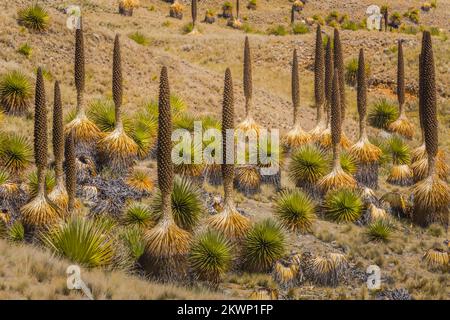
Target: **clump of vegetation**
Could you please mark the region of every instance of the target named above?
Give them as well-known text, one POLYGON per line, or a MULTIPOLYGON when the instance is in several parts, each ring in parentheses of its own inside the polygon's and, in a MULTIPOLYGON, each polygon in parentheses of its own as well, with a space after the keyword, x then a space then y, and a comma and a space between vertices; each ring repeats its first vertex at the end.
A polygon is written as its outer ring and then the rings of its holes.
POLYGON ((149 207, 141 203, 137 202, 131 204, 126 208, 122 217, 122 221, 125 225, 130 226, 136 226, 140 228, 150 228, 155 225, 156 218, 155 215, 149 207))
POLYGON ((8 227, 6 231, 6 235, 7 239, 13 242, 23 242, 25 239, 25 229, 22 223, 18 220, 16 220, 12 225, 8 227))
POLYGON ((387 242, 391 239, 394 228, 391 222, 387 219, 378 219, 370 223, 366 232, 367 237, 371 241, 376 241, 387 242))
POLYGON ((306 272, 311 280, 315 283, 319 285, 326 286, 337 286, 341 277, 347 268, 348 264, 346 257, 342 254, 338 253, 332 253, 326 257, 318 256, 311 259, 307 262, 306 272))
POLYGON ((216 14, 214 10, 212 9, 207 9, 205 13, 205 17, 204 21, 207 23, 211 24, 215 22, 215 16, 216 14))
POLYGON ((107 266, 112 263, 115 252, 115 247, 112 236, 113 224, 108 219, 99 219, 95 220, 78 217, 73 217, 66 222, 53 227, 47 232, 41 235, 44 244, 57 254, 67 258, 72 261, 87 267, 107 266))
POLYGON ((294 34, 305 34, 310 32, 309 26, 304 23, 296 23, 292 28, 293 35, 294 34))
POLYGON ((373 104, 368 116, 369 124, 374 127, 381 129, 387 130, 390 124, 395 121, 398 117, 398 110, 395 105, 395 104, 388 100, 383 98, 377 101, 373 104))
POLYGON ((257 8, 257 0, 249 0, 247 5, 247 9, 252 10, 256 10, 257 8))
POLYGON ((410 162, 410 150, 408 146, 401 138, 397 136, 393 136, 388 142, 388 153, 392 160, 392 166, 390 170, 390 173, 386 181, 391 184, 404 186, 412 183, 413 174, 409 166, 410 162))
POLYGON ((325 21, 321 15, 316 14, 312 16, 312 18, 316 23, 320 25, 324 25, 325 23, 325 21))
POLYGON ((431 270, 441 270, 445 273, 449 268, 449 256, 448 252, 445 251, 440 248, 434 248, 427 250, 427 252, 423 255, 422 259, 428 266, 431 270))
POLYGON ((32 47, 27 43, 25 43, 19 47, 17 51, 20 54, 28 58, 31 56, 32 52, 32 47))
POLYGON ((18 10, 18 20, 19 24, 25 27, 30 30, 38 32, 43 32, 47 31, 50 25, 50 17, 45 9, 36 3, 28 7, 18 10))
POLYGON ((232 9, 233 11, 233 6, 231 2, 227 1, 222 5, 222 17, 225 18, 232 18, 233 14, 232 9))
MULTIPOLYGON (((357 58, 353 58, 346 64, 345 69, 345 75, 346 83, 352 86, 356 86, 357 81, 358 65, 358 60, 357 58)), ((366 77, 370 77, 370 64, 366 63, 365 66, 365 75, 366 77)))
MULTIPOLYGON (((198 187, 194 184, 186 177, 176 177, 174 180, 174 184, 171 197, 172 211, 175 223, 181 228, 188 230, 192 230, 198 223, 204 211, 198 187)), ((162 211, 162 200, 161 193, 157 193, 156 197, 152 205, 153 211, 157 217, 161 217, 162 211)))
POLYGON ((400 26, 402 22, 402 17, 400 13, 396 12, 395 12, 391 14, 389 18, 389 26, 395 29, 398 29, 400 26))
POLYGON ((300 188, 312 197, 314 198, 318 198, 320 194, 316 185, 319 180, 325 175, 328 168, 328 162, 323 152, 314 146, 308 145, 302 147, 292 155, 292 158, 289 167, 289 175, 292 181, 300 188))
MULTIPOLYGON (((37 195, 39 186, 37 170, 30 172, 27 178, 27 183, 29 188, 29 192, 31 197, 35 197, 37 195)), ((52 171, 48 171, 46 174, 45 179, 45 189, 47 193, 50 193, 54 188, 56 184, 55 176, 52 171)))
POLYGON ((28 78, 20 71, 14 70, 3 75, 0 79, 0 102, 1 106, 8 114, 17 115, 22 115, 27 111, 30 104, 30 100, 32 95, 32 88, 28 78))
POLYGON ((326 197, 323 206, 325 216, 336 222, 354 222, 359 219, 362 213, 363 207, 363 203, 361 199, 358 194, 350 190, 346 189, 341 189, 329 193, 326 197))
POLYGON ((187 34, 191 33, 194 29, 194 24, 193 26, 192 22, 190 22, 186 24, 182 27, 182 30, 183 34, 187 34))
POLYGON ((245 267, 253 271, 266 272, 270 270, 273 265, 278 259, 282 258, 285 253, 285 237, 283 232, 279 225, 272 220, 267 219, 254 225, 247 234, 244 241, 242 251, 242 257, 245 267))
POLYGON ((274 27, 273 27, 268 30, 268 34, 271 35, 280 36, 284 36, 288 34, 288 31, 284 25, 278 25, 274 27))
POLYGON ((133 11, 134 9, 139 7, 139 0, 120 0, 119 3, 119 13, 122 15, 127 16, 131 16, 133 15, 133 11))
POLYGON ((149 45, 150 41, 145 35, 137 31, 133 33, 128 35, 128 37, 134 41, 138 44, 145 46, 149 45))
POLYGON ((190 251, 189 260, 192 272, 197 279, 206 281, 210 283, 214 286, 218 285, 225 273, 229 271, 232 261, 232 246, 229 240, 228 240, 222 235, 215 232, 209 231, 200 235, 194 242, 190 251))
POLYGON ((294 232, 310 232, 313 223, 316 218, 315 210, 315 205, 311 198, 299 190, 295 189, 293 190, 281 192, 277 200, 276 205, 275 213, 283 227, 294 232))
POLYGON ((33 158, 33 151, 31 142, 23 135, 15 134, 7 134, 0 137, 0 164, 12 174, 20 175, 31 163, 33 158))
POLYGON ((415 8, 410 8, 404 13, 404 17, 408 18, 410 21, 416 24, 419 24, 419 9, 415 8))
POLYGON ((180 21, 183 17, 183 13, 184 7, 180 2, 176 1, 175 0, 171 6, 170 5, 169 16, 173 18, 180 19, 180 21))

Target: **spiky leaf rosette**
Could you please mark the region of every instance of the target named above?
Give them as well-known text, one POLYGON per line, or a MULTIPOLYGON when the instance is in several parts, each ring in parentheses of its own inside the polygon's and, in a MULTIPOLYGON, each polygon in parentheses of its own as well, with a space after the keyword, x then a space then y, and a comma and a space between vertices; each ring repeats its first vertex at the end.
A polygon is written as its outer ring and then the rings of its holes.
POLYGON ((47 232, 41 234, 42 242, 54 252, 59 255, 67 258, 86 267, 108 266, 112 263, 115 253, 115 248, 114 239, 112 235, 112 226, 110 221, 101 219, 97 220, 87 219, 80 217, 72 217, 67 222, 56 225, 47 232))
POLYGON ((333 46, 334 54, 334 62, 335 74, 337 69, 339 89, 340 101, 341 114, 340 115, 343 123, 345 116, 346 105, 345 86, 345 81, 344 64, 342 47, 340 37, 339 31, 335 27, 334 32, 334 39, 333 37, 334 42, 333 46))
POLYGON ((291 179, 296 185, 315 199, 320 198, 320 192, 317 187, 317 183, 326 173, 328 166, 327 160, 323 152, 314 146, 308 145, 301 148, 293 154, 289 167, 289 175, 291 179))
MULTIPOLYGON (((171 195, 171 200, 172 212, 175 222, 179 227, 189 231, 193 230, 197 225, 204 211, 203 203, 202 202, 199 188, 186 177, 175 176, 173 191, 171 195)), ((152 203, 152 210, 159 219, 161 216, 162 202, 161 193, 158 192, 152 203)))
POLYGON ((199 236, 194 242, 191 249, 189 257, 190 266, 195 278, 199 280, 204 280, 216 287, 223 277, 230 269, 232 262, 232 244, 222 235, 218 233, 210 231, 207 231, 199 236))
POLYGON ((225 72, 223 102, 222 119, 222 141, 223 145, 222 149, 223 155, 222 173, 224 186, 224 204, 223 211, 210 217, 208 221, 209 226, 215 229, 231 239, 242 238, 249 227, 250 223, 249 219, 240 214, 236 209, 233 197, 234 165, 234 157, 230 158, 234 154, 234 150, 229 150, 230 144, 234 149, 234 139, 232 144, 227 137, 227 130, 234 129, 234 99, 232 78, 230 69, 228 67, 225 72))
POLYGON ((29 140, 25 136, 14 133, 12 134, 7 134, 0 137, 0 164, 11 173, 18 176, 32 163, 33 159, 33 146, 29 140))
POLYGON ((30 104, 30 100, 32 93, 32 87, 28 79, 22 72, 14 70, 14 71, 7 73, 1 77, 0 82, 0 104, 8 114, 17 115, 22 115, 27 111, 30 104))
POLYGON ((68 133, 70 134, 66 137, 64 153, 65 155, 65 166, 66 184, 66 188, 68 195, 68 212, 72 213, 75 205, 76 189, 77 170, 76 165, 76 160, 73 133, 68 133))
POLYGON ((243 244, 242 253, 243 264, 248 269, 252 271, 266 272, 270 270, 274 263, 284 255, 286 249, 285 236, 281 227, 277 223, 270 219, 266 219, 254 225, 254 226, 247 234, 243 244))
POLYGON ((391 239, 394 228, 392 222, 387 219, 377 219, 369 224, 367 229, 366 231, 366 235, 370 241, 381 242, 387 242, 391 239))
POLYGON ((322 38, 320 25, 318 25, 316 32, 315 57, 314 68, 314 90, 315 102, 317 110, 317 124, 322 125, 322 119, 325 90, 324 83, 324 58, 322 38))
POLYGON ((128 185, 134 189, 139 192, 144 192, 145 194, 149 194, 154 189, 154 185, 153 181, 150 176, 146 171, 142 170, 136 170, 127 178, 126 182, 128 185))
POLYGON ((306 269, 305 271, 308 277, 315 283, 319 285, 326 286, 330 286, 334 287, 338 285, 340 279, 347 268, 348 264, 346 257, 340 253, 330 253, 329 256, 324 257, 320 256, 315 257, 307 261, 306 269))
POLYGON ((294 190, 282 191, 277 199, 275 212, 282 225, 287 229, 294 232, 310 232, 313 223, 316 218, 314 201, 312 201, 310 197, 297 189, 294 190))
POLYGON ((130 226, 136 226, 140 228, 150 228, 155 226, 157 218, 150 208, 142 203, 136 202, 129 205, 124 212, 121 220, 125 225, 130 226))
POLYGON ((258 167, 254 165, 241 165, 236 168, 236 172, 235 176, 234 185, 237 190, 247 196, 253 195, 260 192, 261 180, 261 175, 258 167))
POLYGON ((55 160, 55 166, 56 188, 48 195, 49 199, 57 205, 60 209, 65 210, 67 209, 68 197, 64 182, 63 159, 64 161, 64 138, 63 117, 61 97, 59 82, 56 80, 54 88, 54 97, 53 120, 53 134, 52 136, 53 152, 55 160))
POLYGON ((435 270, 440 270, 446 273, 449 269, 449 253, 444 250, 440 248, 431 248, 423 255, 422 260, 426 263, 430 270, 434 271, 435 270))
POLYGON ((336 222, 353 222, 357 220, 361 216, 364 204, 358 194, 348 189, 341 189, 329 193, 326 197, 323 206, 325 216, 336 222))
POLYGON ((333 55, 331 47, 331 39, 328 37, 325 54, 325 73, 324 86, 326 103, 327 123, 327 127, 328 127, 330 119, 330 112, 332 92, 332 83, 333 79, 334 69, 333 55))
MULTIPOLYGON (((428 175, 428 171, 429 165, 428 156, 425 154, 424 158, 419 159, 412 163, 410 167, 413 172, 414 177, 414 181, 417 182, 427 177, 428 175)), ((444 150, 438 150, 436 158, 436 174, 443 180, 446 182, 449 170, 449 167, 446 161, 445 154, 444 150)))

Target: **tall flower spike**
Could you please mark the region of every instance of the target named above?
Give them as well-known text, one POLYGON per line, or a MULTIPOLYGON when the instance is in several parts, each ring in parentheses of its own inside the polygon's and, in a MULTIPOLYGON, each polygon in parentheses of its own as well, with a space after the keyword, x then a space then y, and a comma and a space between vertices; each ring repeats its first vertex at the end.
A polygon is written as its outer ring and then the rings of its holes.
POLYGON ((112 88, 113 98, 115 106, 115 113, 116 123, 121 126, 121 114, 120 110, 122 103, 123 90, 122 85, 122 75, 121 60, 120 43, 119 36, 120 35, 116 34, 114 43, 113 60, 112 88))
POLYGON ((357 107, 360 119, 360 139, 365 133, 366 114, 367 92, 367 86, 366 79, 365 64, 364 53, 363 49, 360 49, 359 56, 358 64, 357 83, 357 107))
POLYGON ((325 91, 324 80, 324 58, 322 38, 320 25, 317 26, 316 35, 315 55, 314 74, 314 86, 315 102, 317 110, 317 123, 321 122, 323 109, 325 91))
POLYGON ((243 76, 244 82, 244 93, 246 101, 246 117, 250 116, 251 112, 252 94, 252 72, 251 55, 249 41, 248 37, 247 35, 245 39, 244 56, 244 72, 243 76))
POLYGON ((294 112, 294 117, 293 122, 296 126, 299 122, 299 116, 300 94, 299 76, 298 65, 298 60, 297 51, 295 48, 293 54, 293 59, 291 75, 291 89, 292 101, 294 112))
POLYGON ((192 0, 191 6, 191 10, 192 20, 193 27, 195 27, 197 18, 197 0, 192 0))
POLYGON ((173 186, 173 169, 171 157, 171 146, 172 122, 170 106, 170 91, 167 70, 168 69, 164 66, 161 71, 159 93, 159 106, 158 129, 158 141, 157 164, 158 182, 160 190, 164 194, 171 194, 173 186))
POLYGON ((64 153, 65 155, 65 164, 66 184, 66 188, 68 195, 68 209, 69 215, 73 213, 75 201, 76 193, 76 165, 75 148, 74 143, 73 132, 70 132, 66 137, 64 153))
POLYGON ((83 92, 85 87, 85 68, 84 45, 84 40, 83 33, 82 18, 80 18, 80 28, 76 28, 75 39, 75 63, 74 67, 75 81, 77 92, 83 92))
MULTIPOLYGON (((438 149, 438 125, 436 109, 436 97, 435 74, 434 60, 431 36, 429 32, 425 31, 423 35, 424 41, 424 45, 422 57, 422 69, 423 75, 422 86, 423 86, 421 91, 423 104, 422 108, 423 116, 423 123, 426 149, 430 162, 434 162, 438 149)), ((430 174, 435 170, 431 163, 429 168, 430 174)))
POLYGON ((331 118, 331 136, 333 148, 334 160, 339 162, 338 150, 341 138, 341 126, 342 122, 341 111, 340 98, 339 75, 340 77, 338 68, 335 68, 334 73, 332 89, 331 118))
POLYGON ((55 175, 57 180, 62 178, 63 174, 64 145, 63 115, 60 88, 59 81, 56 81, 54 88, 54 97, 53 120, 53 134, 52 138, 53 152, 55 160, 55 175))
POLYGON ((346 105, 345 88, 345 83, 344 64, 342 48, 340 36, 338 29, 334 29, 334 68, 338 70, 339 74, 339 86, 340 94, 341 116, 343 122, 345 118, 346 105))
POLYGON ((48 148, 47 133, 47 114, 45 92, 44 82, 42 73, 42 69, 39 67, 37 71, 36 87, 35 96, 35 115, 34 138, 34 146, 35 160, 36 166, 40 169, 45 170, 47 166, 47 152, 48 148))
POLYGON ((331 39, 332 38, 328 37, 327 46, 326 44, 325 63, 325 86, 324 84, 325 90, 326 105, 327 119, 327 125, 329 124, 330 118, 331 95, 332 89, 332 85, 334 69, 333 56, 331 46, 331 39))
POLYGON ((234 152, 233 150, 229 150, 227 142, 227 130, 234 129, 234 103, 233 84, 232 79, 231 72, 229 68, 227 68, 225 73, 224 88, 223 101, 222 124, 222 133, 223 155, 223 159, 222 172, 224 184, 225 202, 230 204, 233 200, 232 196, 233 192, 234 170, 234 164, 227 163, 227 159, 229 158, 228 154, 234 152))
POLYGON ((400 110, 400 114, 402 113, 405 100, 405 85, 404 70, 404 66, 403 49, 402 40, 398 40, 398 56, 397 77, 397 96, 400 110))

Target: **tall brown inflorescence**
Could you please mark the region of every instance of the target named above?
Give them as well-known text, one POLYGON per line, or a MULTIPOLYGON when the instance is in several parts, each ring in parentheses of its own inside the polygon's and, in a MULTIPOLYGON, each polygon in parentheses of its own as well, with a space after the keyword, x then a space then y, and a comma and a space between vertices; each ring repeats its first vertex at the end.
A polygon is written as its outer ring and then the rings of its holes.
POLYGON ((236 0, 236 19, 239 19, 240 7, 240 1, 238 0, 236 0))
POLYGON ((48 146, 47 135, 47 114, 45 92, 44 82, 42 73, 42 69, 39 67, 37 71, 36 87, 35 96, 35 113, 34 136, 34 144, 35 162, 38 169, 45 170, 47 166, 47 150, 48 146))
POLYGON ((337 68, 335 68, 334 72, 332 88, 331 117, 331 136, 332 140, 334 161, 339 161, 339 146, 341 138, 341 126, 342 118, 341 114, 340 97, 339 76, 339 72, 337 68))
POLYGON ((360 121, 360 133, 361 135, 365 134, 366 113, 367 93, 367 86, 366 79, 365 64, 364 53, 363 49, 360 49, 358 62, 357 85, 357 107, 359 115, 360 121))
POLYGON ((85 86, 85 67, 84 46, 83 29, 82 25, 82 21, 80 19, 80 28, 77 28, 75 34, 75 61, 74 68, 75 82, 77 93, 77 106, 79 112, 83 106, 83 94, 85 86))
POLYGON ((326 109, 328 122, 329 122, 331 117, 330 114, 331 99, 332 87, 333 78, 334 70, 333 55, 331 47, 331 40, 328 36, 327 46, 326 44, 325 61, 325 83, 324 85, 325 91, 326 109))
POLYGON ((344 64, 342 48, 340 36, 338 29, 334 29, 334 68, 338 70, 339 74, 338 76, 340 96, 341 114, 342 122, 345 118, 346 105, 345 88, 345 83, 344 64))
POLYGON ((232 201, 232 195, 234 176, 234 163, 228 163, 227 159, 232 158, 232 155, 234 155, 234 150, 229 148, 234 145, 234 141, 231 142, 227 141, 227 130, 234 129, 234 104, 233 83, 230 69, 228 67, 225 72, 224 87, 223 100, 222 123, 222 132, 223 154, 223 159, 222 172, 224 184, 225 198, 226 202, 232 201))
POLYGON ((170 105, 170 92, 167 69, 164 65, 161 71, 159 93, 159 106, 158 129, 158 139, 157 162, 158 182, 162 195, 171 195, 173 186, 173 169, 171 157, 172 145, 171 139, 172 131, 171 106, 170 105))
POLYGON ((291 75, 291 87, 292 101, 294 112, 294 125, 298 124, 299 115, 300 95, 299 77, 298 66, 298 60, 297 51, 295 48, 293 54, 293 59, 291 75))
POLYGON ((404 66, 403 49, 402 40, 398 40, 398 56, 397 77, 397 96, 399 105, 400 113, 402 113, 405 100, 405 85, 404 70, 404 66))
POLYGON ((76 195, 76 165, 75 148, 74 143, 73 132, 68 132, 70 133, 66 136, 64 152, 65 156, 65 164, 66 184, 66 188, 68 195, 68 212, 71 213, 73 212, 75 199, 76 195))
POLYGON ((55 175, 58 183, 63 176, 63 170, 64 148, 64 136, 63 119, 63 115, 61 97, 59 81, 56 81, 54 87, 54 97, 53 120, 53 133, 52 138, 53 152, 55 160, 55 175))
POLYGON ((192 23, 195 28, 195 26, 197 18, 197 0, 192 0, 191 7, 192 23))
POLYGON ((317 119, 319 122, 322 118, 322 114, 324 101, 325 90, 324 77, 324 58, 322 38, 320 25, 318 24, 316 32, 315 57, 314 72, 314 86, 315 102, 317 110, 317 119))
POLYGON ((244 57, 244 69, 243 73, 244 85, 244 93, 246 101, 246 115, 249 116, 251 111, 252 89, 252 74, 251 55, 249 41, 248 37, 246 36, 245 40, 244 57))
POLYGON ((438 125, 436 109, 436 98, 435 75, 434 59, 432 45, 431 35, 427 30, 423 34, 423 51, 421 55, 422 59, 422 91, 421 89, 422 101, 423 125, 426 149, 429 161, 429 175, 434 172, 434 163, 438 148, 438 125))
POLYGON ((121 114, 120 110, 122 102, 123 91, 122 84, 122 75, 121 60, 120 43, 119 36, 120 35, 116 34, 114 43, 113 60, 112 88, 113 99, 115 106, 115 112, 116 124, 120 125, 121 121, 121 114))

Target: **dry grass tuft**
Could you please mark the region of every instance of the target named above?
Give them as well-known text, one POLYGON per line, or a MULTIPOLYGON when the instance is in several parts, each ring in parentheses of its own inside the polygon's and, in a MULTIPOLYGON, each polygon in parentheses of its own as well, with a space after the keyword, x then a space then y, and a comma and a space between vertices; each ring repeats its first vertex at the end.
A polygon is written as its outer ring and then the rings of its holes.
POLYGON ((441 249, 431 248, 433 249, 430 249, 423 255, 422 260, 427 264, 430 269, 434 270, 438 270, 447 271, 449 266, 449 253, 441 249))

